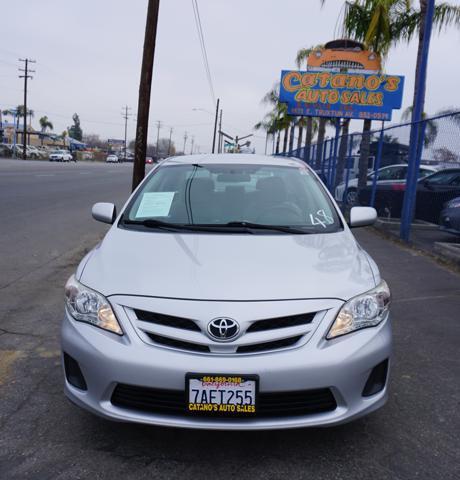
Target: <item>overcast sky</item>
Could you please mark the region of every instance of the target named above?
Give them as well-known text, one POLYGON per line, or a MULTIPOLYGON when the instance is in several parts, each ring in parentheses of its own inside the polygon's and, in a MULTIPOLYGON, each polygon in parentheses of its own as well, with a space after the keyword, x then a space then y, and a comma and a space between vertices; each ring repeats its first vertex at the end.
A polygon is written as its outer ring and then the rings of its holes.
MULTIPOLYGON (((84 133, 97 133, 103 138, 123 138, 122 106, 128 105, 136 112, 147 0, 80 0, 76 2, 61 0, 13 0, 2 4, 2 41, 0 45, 0 109, 23 104, 22 81, 17 76, 18 58, 26 56, 36 60, 34 78, 30 84, 29 105, 36 113, 34 124, 38 128, 38 118, 46 114, 53 122, 58 133, 71 124, 73 112, 79 113, 84 133)), ((198 0, 215 92, 221 99, 224 115, 224 128, 228 133, 241 135, 253 133, 252 126, 262 118, 267 108, 259 102, 264 94, 280 76, 281 69, 295 68, 294 59, 299 48, 325 42, 336 37, 334 30, 343 4, 343 0, 329 0, 323 9, 313 0, 198 0)), ((170 127, 174 128, 173 139, 182 150, 184 132, 188 132, 188 152, 192 135, 202 151, 210 151, 213 118, 211 114, 193 109, 200 108, 211 112, 214 108, 204 69, 194 20, 191 0, 162 0, 161 4, 152 94, 149 137, 152 143, 156 138, 156 121, 161 120, 164 125, 160 136, 168 137, 170 127)), ((460 65, 459 59, 460 31, 452 29, 433 37, 428 74, 428 84, 425 110, 430 114, 447 107, 460 106, 460 65)), ((416 52, 416 42, 393 48, 386 64, 387 73, 407 76, 403 106, 409 105, 412 99, 416 52)), ((259 153, 263 153, 264 135, 258 132, 254 142, 259 153)), ((133 116, 129 123, 129 137, 134 138, 135 120, 133 116)), ((394 120, 398 120, 401 112, 395 112, 394 120)), ((451 0, 455 5, 460 5, 460 0, 451 0)))

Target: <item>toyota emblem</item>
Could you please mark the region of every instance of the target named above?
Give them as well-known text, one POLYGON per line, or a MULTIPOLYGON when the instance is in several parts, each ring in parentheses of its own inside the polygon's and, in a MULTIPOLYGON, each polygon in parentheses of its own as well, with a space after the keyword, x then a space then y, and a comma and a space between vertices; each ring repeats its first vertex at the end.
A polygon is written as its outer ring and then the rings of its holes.
POLYGON ((234 320, 230 318, 224 318, 220 317, 222 318, 217 318, 210 321, 207 329, 210 336, 214 339, 220 341, 227 341, 231 340, 237 336, 239 332, 240 328, 238 323, 234 320))

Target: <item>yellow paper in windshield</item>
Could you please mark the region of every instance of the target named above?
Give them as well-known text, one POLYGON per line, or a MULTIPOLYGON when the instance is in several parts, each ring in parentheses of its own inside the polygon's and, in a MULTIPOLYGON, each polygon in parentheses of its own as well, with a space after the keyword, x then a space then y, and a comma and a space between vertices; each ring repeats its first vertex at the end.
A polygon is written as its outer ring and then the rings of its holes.
POLYGON ((175 192, 150 192, 148 193, 144 193, 136 214, 136 218, 155 217, 164 217, 168 216, 174 196, 175 192))

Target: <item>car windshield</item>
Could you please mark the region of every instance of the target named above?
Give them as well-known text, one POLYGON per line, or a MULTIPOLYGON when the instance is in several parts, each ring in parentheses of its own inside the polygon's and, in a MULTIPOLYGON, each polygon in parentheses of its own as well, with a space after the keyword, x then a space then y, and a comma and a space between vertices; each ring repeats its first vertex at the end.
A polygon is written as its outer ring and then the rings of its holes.
POLYGON ((207 227, 207 231, 249 231, 253 233, 259 229, 278 231, 293 233, 326 233, 338 231, 343 227, 335 209, 317 178, 303 165, 294 163, 289 166, 233 164, 171 164, 160 167, 146 180, 128 206, 123 215, 121 225, 125 228, 135 228, 139 225, 150 228, 170 226, 193 227, 207 227))

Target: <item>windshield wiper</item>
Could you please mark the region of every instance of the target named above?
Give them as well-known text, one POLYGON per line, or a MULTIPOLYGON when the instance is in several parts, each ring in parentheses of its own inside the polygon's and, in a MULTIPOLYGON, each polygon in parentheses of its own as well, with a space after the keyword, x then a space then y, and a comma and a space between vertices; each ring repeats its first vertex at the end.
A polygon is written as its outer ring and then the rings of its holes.
POLYGON ((123 225, 128 225, 139 226, 151 229, 158 229, 176 232, 179 231, 197 231, 208 232, 225 231, 225 227, 222 229, 222 225, 202 224, 180 224, 165 222, 158 220, 154 219, 134 220, 124 219, 122 218, 120 222, 123 225))
POLYGON ((122 218, 120 224, 125 225, 142 226, 148 228, 155 228, 174 231, 181 229, 182 225, 178 224, 174 224, 153 219, 133 220, 122 218))
POLYGON ((232 221, 220 226, 231 227, 240 227, 257 230, 268 230, 277 231, 285 233, 298 234, 303 234, 310 233, 312 232, 307 232, 299 228, 291 227, 290 226, 274 225, 262 224, 243 221, 232 221))

